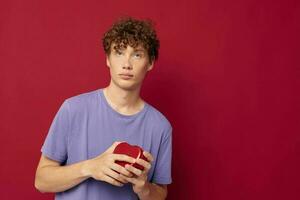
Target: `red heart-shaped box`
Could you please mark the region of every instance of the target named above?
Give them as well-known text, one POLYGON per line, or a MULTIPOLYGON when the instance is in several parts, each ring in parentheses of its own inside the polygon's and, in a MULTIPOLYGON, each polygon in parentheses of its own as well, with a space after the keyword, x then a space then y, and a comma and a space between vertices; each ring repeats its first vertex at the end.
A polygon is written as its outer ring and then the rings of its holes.
MULTIPOLYGON (((120 142, 115 148, 113 152, 115 154, 123 154, 127 155, 136 159, 140 158, 148 162, 148 160, 143 154, 143 149, 140 147, 136 145, 131 145, 126 142, 120 142)), ((126 164, 132 165, 132 166, 141 170, 144 170, 144 167, 141 165, 137 163, 131 163, 124 161, 120 161, 116 160, 115 163, 116 163, 124 167, 125 167, 126 164)))

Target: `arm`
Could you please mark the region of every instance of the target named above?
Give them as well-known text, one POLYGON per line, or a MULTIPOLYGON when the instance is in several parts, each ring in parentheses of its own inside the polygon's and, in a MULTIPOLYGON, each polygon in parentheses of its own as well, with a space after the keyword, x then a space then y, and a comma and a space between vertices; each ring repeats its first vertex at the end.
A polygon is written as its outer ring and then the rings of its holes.
POLYGON ((70 165, 66 166, 60 166, 59 162, 50 159, 42 155, 39 164, 37 168, 35 180, 35 187, 41 192, 61 192, 71 188, 85 180, 89 177, 85 171, 85 165, 88 163, 85 161, 70 165))
POLYGON ((134 163, 134 158, 124 155, 117 154, 113 154, 114 147, 120 142, 115 142, 111 147, 102 154, 92 159, 80 162, 70 165, 60 166, 59 162, 50 159, 42 155, 39 164, 37 168, 35 180, 35 186, 39 191, 44 192, 61 192, 71 188, 77 185, 90 177, 100 181, 104 181, 113 185, 118 186, 123 186, 123 184, 128 182, 120 176, 119 173, 125 176, 132 177, 131 173, 121 166, 115 163, 116 160, 134 163))

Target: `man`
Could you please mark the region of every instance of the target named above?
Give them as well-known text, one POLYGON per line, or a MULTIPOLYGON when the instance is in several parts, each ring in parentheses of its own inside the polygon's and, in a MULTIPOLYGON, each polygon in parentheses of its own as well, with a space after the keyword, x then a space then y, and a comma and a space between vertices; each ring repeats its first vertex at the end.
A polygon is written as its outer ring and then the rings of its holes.
POLYGON ((140 90, 145 76, 153 67, 158 55, 159 42, 151 22, 129 18, 118 20, 104 35, 102 42, 106 56, 106 61, 111 77, 110 84, 105 88, 82 94, 66 99, 61 106, 53 121, 41 150, 42 154, 36 171, 35 186, 40 192, 56 192, 55 200, 87 200, 102 199, 107 200, 138 199, 145 200, 152 199, 157 200, 167 198, 167 184, 171 184, 172 127, 168 120, 157 110, 140 97, 140 90), (113 154, 113 150, 120 141, 125 141, 132 145, 138 145, 144 149, 144 154, 149 162, 119 154, 113 154), (123 167, 114 162, 117 160, 132 163, 136 162, 144 167, 143 171, 130 165, 123 167))

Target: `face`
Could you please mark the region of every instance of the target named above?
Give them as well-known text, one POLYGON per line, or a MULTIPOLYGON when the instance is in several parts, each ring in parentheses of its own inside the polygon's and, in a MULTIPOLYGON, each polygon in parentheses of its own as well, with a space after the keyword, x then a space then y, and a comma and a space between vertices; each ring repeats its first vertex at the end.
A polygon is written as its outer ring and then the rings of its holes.
POLYGON ((121 88, 125 90, 135 90, 140 88, 147 72, 153 68, 153 63, 154 62, 150 63, 148 54, 146 50, 140 45, 135 48, 130 47, 132 46, 127 45, 127 47, 123 49, 115 50, 114 47, 114 43, 111 48, 111 53, 107 57, 106 61, 107 65, 110 69, 110 73, 112 81, 112 83, 121 88))

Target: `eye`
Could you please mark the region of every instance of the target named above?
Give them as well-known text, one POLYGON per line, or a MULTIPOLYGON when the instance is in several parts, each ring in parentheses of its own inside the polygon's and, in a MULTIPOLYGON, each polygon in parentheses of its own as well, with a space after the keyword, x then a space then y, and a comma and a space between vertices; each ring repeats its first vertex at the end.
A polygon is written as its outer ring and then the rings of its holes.
POLYGON ((123 53, 121 51, 117 50, 115 51, 116 55, 122 55, 123 53))
POLYGON ((143 53, 135 53, 134 56, 136 58, 142 58, 143 57, 143 53))

